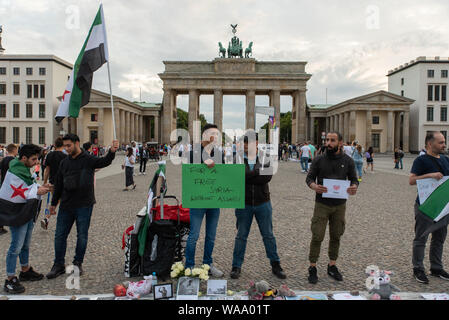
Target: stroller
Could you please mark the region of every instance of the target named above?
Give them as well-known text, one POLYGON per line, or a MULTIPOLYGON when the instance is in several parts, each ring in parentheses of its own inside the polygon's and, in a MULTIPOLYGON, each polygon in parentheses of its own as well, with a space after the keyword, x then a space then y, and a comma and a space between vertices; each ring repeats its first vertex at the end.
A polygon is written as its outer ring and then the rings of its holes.
POLYGON ((147 207, 141 210, 138 215, 138 219, 135 224, 126 230, 123 236, 123 247, 128 248, 125 252, 125 276, 130 277, 145 275, 151 275, 154 271, 157 276, 163 280, 169 278, 172 264, 183 259, 185 247, 190 228, 190 220, 189 209, 182 208, 177 198, 171 195, 166 195, 167 187, 165 176, 165 162, 159 162, 159 168, 154 175, 149 191, 147 207), (173 205, 168 205, 163 203, 168 199, 177 203, 173 205), (125 241, 126 235, 128 235, 127 241, 125 241))

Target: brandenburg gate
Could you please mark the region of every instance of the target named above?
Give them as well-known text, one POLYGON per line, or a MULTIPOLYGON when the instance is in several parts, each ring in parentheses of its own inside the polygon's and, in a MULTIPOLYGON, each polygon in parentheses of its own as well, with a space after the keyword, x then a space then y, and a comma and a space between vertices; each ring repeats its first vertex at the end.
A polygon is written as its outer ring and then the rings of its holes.
MULTIPOLYGON (((306 62, 298 61, 259 61, 250 57, 252 44, 245 51, 245 57, 243 57, 242 42, 234 35, 228 45, 228 58, 225 57, 226 50, 219 42, 219 51, 220 57, 210 61, 163 61, 166 70, 158 75, 163 82, 162 133, 162 143, 176 142, 170 140, 171 132, 176 129, 177 109, 177 95, 188 94, 189 98, 188 111, 188 126, 191 142, 193 138, 193 125, 195 120, 199 120, 199 101, 202 94, 213 95, 213 121, 222 133, 223 131, 223 99, 224 95, 246 95, 245 116, 245 129, 255 129, 255 95, 269 95, 269 105, 274 108, 275 122, 280 128, 280 95, 292 95, 292 142, 303 142, 306 138, 306 84, 312 75, 306 73, 305 68, 306 62)), ((233 31, 235 35, 235 25, 233 31)))

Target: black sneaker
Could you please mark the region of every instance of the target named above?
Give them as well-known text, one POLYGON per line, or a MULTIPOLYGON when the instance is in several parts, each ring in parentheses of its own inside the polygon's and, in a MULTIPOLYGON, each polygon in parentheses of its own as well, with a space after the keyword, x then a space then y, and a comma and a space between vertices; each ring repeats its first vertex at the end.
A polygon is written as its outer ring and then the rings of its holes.
POLYGON ((28 271, 24 272, 21 271, 19 275, 19 279, 21 282, 28 281, 38 281, 43 279, 45 275, 35 272, 31 266, 28 271))
POLYGON ((73 265, 77 267, 78 267, 79 271, 79 276, 83 275, 83 272, 82 263, 77 262, 73 262, 73 265))
POLYGON ((25 290, 25 289, 20 283, 17 277, 12 278, 14 279, 9 280, 5 280, 4 290, 6 293, 15 294, 19 294, 24 292, 25 290))
POLYGON ((237 267, 232 267, 232 269, 230 275, 232 279, 238 279, 240 276, 241 272, 241 268, 237 267))
POLYGON ((419 269, 414 268, 413 271, 415 279, 419 282, 424 284, 428 284, 429 282, 429 281, 424 271, 419 269))
POLYGON ((285 273, 281 267, 279 262, 275 262, 273 263, 272 264, 272 270, 273 274, 274 274, 280 279, 286 279, 287 277, 285 273))
POLYGON ((7 233, 9 232, 5 229, 3 228, 5 227, 0 227, 0 235, 2 235, 7 233))
POLYGON ((432 270, 431 268, 431 275, 437 277, 439 277, 444 280, 449 280, 449 274, 444 270, 443 269, 439 270, 432 270))
POLYGON ((308 279, 309 283, 314 284, 316 284, 318 281, 317 272, 317 268, 314 266, 310 266, 308 269, 309 274, 308 279))
POLYGON ((331 266, 328 265, 327 272, 329 276, 330 276, 334 279, 338 281, 343 281, 343 278, 335 264, 331 266))
POLYGON ((52 267, 51 271, 46 275, 47 279, 52 279, 57 277, 65 273, 65 267, 64 265, 54 264, 52 267))

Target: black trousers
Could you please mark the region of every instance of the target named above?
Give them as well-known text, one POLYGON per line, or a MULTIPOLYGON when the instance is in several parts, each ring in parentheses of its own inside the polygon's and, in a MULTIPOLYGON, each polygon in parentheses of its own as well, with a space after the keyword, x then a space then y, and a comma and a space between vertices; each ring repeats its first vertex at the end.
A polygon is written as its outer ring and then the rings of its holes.
POLYGON ((140 163, 140 167, 139 172, 145 172, 147 163, 147 159, 141 159, 140 163), (143 171, 142 169, 143 167, 143 171))

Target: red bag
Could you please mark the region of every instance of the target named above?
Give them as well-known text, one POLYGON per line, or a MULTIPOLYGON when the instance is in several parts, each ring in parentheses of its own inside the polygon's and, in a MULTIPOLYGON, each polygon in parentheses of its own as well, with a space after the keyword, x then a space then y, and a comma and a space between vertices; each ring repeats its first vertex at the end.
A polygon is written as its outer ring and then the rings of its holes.
MULTIPOLYGON (((177 221, 178 219, 178 208, 179 210, 179 216, 180 222, 189 223, 190 223, 190 210, 187 208, 183 208, 181 204, 180 206, 174 205, 164 205, 164 220, 173 220, 177 221)), ((160 206, 156 206, 158 207, 152 208, 153 214, 153 219, 156 220, 160 220, 161 218, 161 210, 160 206)))

